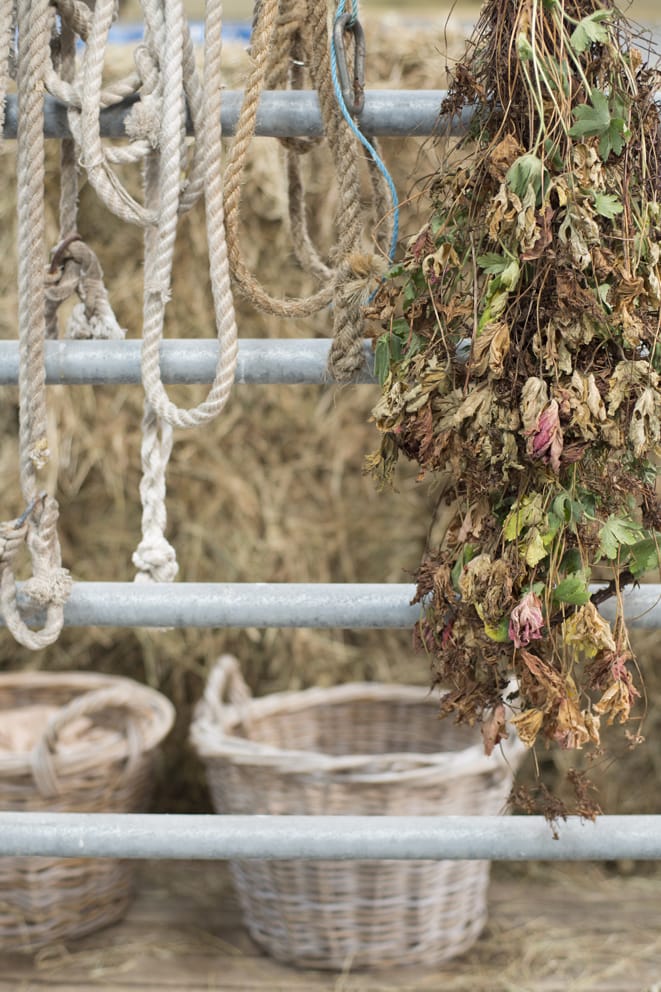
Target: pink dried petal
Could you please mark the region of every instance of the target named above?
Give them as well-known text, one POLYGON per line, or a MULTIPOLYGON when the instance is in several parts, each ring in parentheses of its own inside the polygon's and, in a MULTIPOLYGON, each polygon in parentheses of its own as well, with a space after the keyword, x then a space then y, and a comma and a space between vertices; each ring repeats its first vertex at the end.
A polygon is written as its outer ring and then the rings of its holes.
POLYGON ((531 641, 542 637, 541 631, 544 625, 544 620, 541 608, 541 601, 534 591, 529 591, 511 612, 508 633, 510 639, 518 649, 527 646, 531 641))
POLYGON ((543 410, 538 419, 534 430, 530 432, 530 439, 528 443, 528 452, 535 458, 539 458, 545 462, 550 463, 554 471, 558 473, 560 469, 560 460, 563 449, 563 437, 559 419, 559 409, 557 400, 553 399, 549 405, 543 410))

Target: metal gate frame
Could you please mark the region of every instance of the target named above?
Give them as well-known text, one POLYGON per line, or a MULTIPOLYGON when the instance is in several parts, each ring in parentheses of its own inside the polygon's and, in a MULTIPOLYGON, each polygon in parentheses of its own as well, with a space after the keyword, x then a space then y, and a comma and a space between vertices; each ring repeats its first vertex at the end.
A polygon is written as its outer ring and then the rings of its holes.
MULTIPOLYGON (((543 817, 245 816, 134 814, 0 813, 0 856, 98 857, 192 859, 262 858, 351 859, 461 859, 520 860, 661 859, 661 816, 601 816, 594 824, 571 818, 552 829, 543 817)), ((414 587, 400 584, 303 584, 233 583, 157 585, 95 582, 75 583, 64 614, 68 626, 323 627, 379 628, 410 627, 419 616, 419 608, 410 605, 414 587)), ((140 340, 119 341, 50 341, 46 343, 47 384, 81 384, 140 383, 140 340)), ((310 383, 324 385, 328 340, 254 340, 240 341, 237 384, 310 383)), ((361 122, 366 132, 380 136, 423 136, 461 132, 470 120, 470 110, 450 122, 438 118, 444 91, 389 91, 367 92, 361 122)), ((321 135, 321 118, 315 92, 264 93, 261 99, 256 134, 276 137, 321 135)), ((169 340, 160 347, 164 383, 209 383, 213 380, 218 344, 210 340, 169 340)), ((632 626, 661 628, 661 584, 652 584, 625 594, 626 613, 632 626)), ((0 386, 18 382, 18 342, 3 340, 0 344, 0 386)), ((61 138, 69 136, 65 109, 49 96, 45 99, 45 135, 61 138)), ((123 122, 131 104, 127 102, 101 112, 102 135, 124 137, 123 122)), ((224 134, 233 133, 243 93, 224 93, 222 119, 224 134)), ((16 137, 16 100, 8 97, 4 137, 16 137)), ((365 341, 368 369, 357 382, 373 382, 370 347, 365 341)))

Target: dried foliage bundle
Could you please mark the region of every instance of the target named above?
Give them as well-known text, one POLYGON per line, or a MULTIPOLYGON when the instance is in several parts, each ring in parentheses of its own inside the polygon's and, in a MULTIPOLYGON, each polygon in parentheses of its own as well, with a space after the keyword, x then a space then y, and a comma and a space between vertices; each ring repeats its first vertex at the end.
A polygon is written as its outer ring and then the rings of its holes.
MULTIPOLYGON (((442 538, 427 550, 418 573, 418 599, 425 603, 416 638, 432 657, 435 680, 452 689, 442 708, 460 720, 481 721, 488 750, 504 735, 507 710, 523 741, 532 746, 538 738, 567 750, 600 745, 600 721, 627 723, 639 691, 633 681, 634 660, 623 614, 621 590, 658 565, 661 516, 655 488, 661 427, 659 316, 661 301, 661 217, 658 158, 661 130, 654 96, 660 77, 634 46, 628 24, 615 8, 588 0, 488 0, 464 58, 458 63, 444 110, 450 117, 474 106, 469 134, 448 151, 428 190, 428 218, 374 302, 373 313, 382 327, 375 349, 383 395, 372 412, 383 441, 368 463, 381 484, 387 482, 401 453, 434 478, 449 512, 442 538), (614 596, 617 620, 610 626, 596 606, 614 596), (516 695, 504 693, 513 671, 519 681, 516 695), (591 595, 590 580, 606 578, 606 587, 591 595)), ((594 807, 580 777, 575 781, 579 811, 590 814, 594 807)))

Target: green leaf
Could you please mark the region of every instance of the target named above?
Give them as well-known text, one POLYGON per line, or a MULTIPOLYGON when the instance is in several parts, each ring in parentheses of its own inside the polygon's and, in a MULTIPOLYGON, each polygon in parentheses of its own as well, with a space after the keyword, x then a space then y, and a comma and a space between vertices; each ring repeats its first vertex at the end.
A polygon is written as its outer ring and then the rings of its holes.
POLYGON ((611 116, 607 97, 598 90, 594 89, 591 92, 591 103, 578 105, 574 110, 575 124, 569 129, 569 136, 581 138, 592 136, 600 136, 607 132, 611 121, 611 116))
POLYGON ((612 12, 608 10, 598 10, 580 20, 571 36, 570 41, 573 48, 579 54, 583 53, 593 44, 605 44, 609 39, 609 33, 603 23, 608 21, 612 12))
POLYGON ((544 546, 548 548, 559 531, 565 522, 564 518, 562 518, 554 513, 553 511, 549 511, 546 521, 546 529, 541 535, 544 546))
POLYGON ((549 554, 544 544, 542 538, 536 526, 530 529, 525 542, 520 548, 527 566, 534 567, 549 554))
POLYGON ((561 571, 567 574, 580 572, 582 567, 582 562, 580 552, 575 548, 566 551, 561 560, 560 567, 561 571))
POLYGON ((539 493, 530 497, 526 496, 512 506, 503 524, 503 535, 506 541, 512 541, 518 538, 524 529, 540 524, 543 520, 542 497, 539 493))
POLYGON ((476 260, 479 267, 486 272, 493 275, 499 275, 506 269, 510 261, 498 253, 490 252, 485 254, 478 256, 476 260))
POLYGON ((472 544, 465 544, 461 550, 460 554, 451 571, 451 578, 453 587, 458 593, 459 589, 459 579, 465 565, 475 557, 476 550, 472 544))
POLYGON ((484 631, 491 640, 501 643, 509 641, 509 626, 510 618, 508 614, 502 617, 498 625, 494 626, 484 623, 484 631))
POLYGON ((554 499, 552 506, 552 512, 560 518, 565 523, 571 525, 571 529, 575 531, 575 525, 581 521, 585 514, 585 508, 582 502, 572 498, 567 492, 563 492, 554 499))
POLYGON ((657 535, 635 543, 629 547, 629 552, 630 558, 629 569, 634 576, 638 576, 659 566, 659 554, 661 535, 657 535))
POLYGON ((516 259, 512 259, 501 273, 499 279, 501 286, 510 291, 513 291, 516 287, 520 278, 520 266, 516 259))
MULTIPOLYGON (((482 331, 488 324, 498 319, 504 312, 509 301, 509 291, 506 289, 501 289, 492 294, 491 287, 487 292, 487 304, 480 316, 478 324, 478 333, 482 331)), ((492 282, 499 281, 499 277, 493 277, 492 282)))
POLYGON ((599 530, 600 545, 598 550, 599 554, 611 560, 616 559, 622 546, 631 546, 636 544, 640 539, 643 528, 641 524, 634 521, 611 514, 599 530))
POLYGON ((408 341, 410 334, 410 327, 408 321, 404 318, 400 317, 393 320, 391 327, 391 334, 399 339, 399 341, 403 344, 408 341))
POLYGON ((586 579, 585 573, 581 571, 568 574, 566 578, 559 582, 553 591, 553 597, 556 601, 573 605, 583 605, 589 601, 590 595, 586 579))
POLYGON ((409 279, 403 290, 403 298, 405 306, 409 305, 418 297, 418 290, 412 279, 409 279))
POLYGON ((626 122, 620 118, 612 118, 608 130, 602 136, 599 143, 599 154, 604 163, 613 151, 616 156, 620 156, 630 134, 627 128, 626 122))
POLYGON ((619 198, 613 194, 608 194, 592 191, 595 210, 599 215, 607 219, 613 220, 615 217, 623 212, 623 206, 619 198))
POLYGON ((548 184, 548 174, 541 159, 531 153, 526 153, 515 160, 506 173, 506 181, 514 193, 522 199, 526 196, 529 185, 533 187, 538 203, 542 200, 548 184))
POLYGON ((388 376, 390 369, 390 347, 388 338, 388 334, 383 334, 377 341, 375 349, 375 374, 380 385, 383 386, 388 376))

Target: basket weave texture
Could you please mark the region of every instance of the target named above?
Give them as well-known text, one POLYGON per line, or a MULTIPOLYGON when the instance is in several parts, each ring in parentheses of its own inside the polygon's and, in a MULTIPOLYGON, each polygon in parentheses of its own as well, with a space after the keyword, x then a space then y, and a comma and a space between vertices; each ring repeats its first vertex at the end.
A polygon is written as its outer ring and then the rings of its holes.
MULTIPOLYGON (((155 750, 172 725, 175 711, 169 701, 160 694, 129 679, 89 673, 54 673, 21 672, 0 675, 0 808, 6 811, 131 812, 146 808, 153 776, 155 750), (14 729, 12 742, 8 727, 14 729)), ((63 938, 75 938, 116 921, 125 913, 131 898, 132 870, 130 863, 113 860, 44 858, 31 856, 0 858, 0 949, 31 950, 63 938)))
MULTIPOLYGON (((214 666, 191 728, 192 743, 205 763, 215 811, 232 814, 483 815, 502 813, 511 785, 513 772, 525 749, 515 737, 504 742, 503 751, 486 758, 479 733, 438 719, 438 702, 419 687, 359 683, 251 698, 235 659, 225 655, 214 666)), ((472 861, 233 861, 232 872, 247 927, 253 939, 275 958, 312 969, 389 968, 405 965, 434 965, 469 949, 485 925, 489 863, 472 861)))

